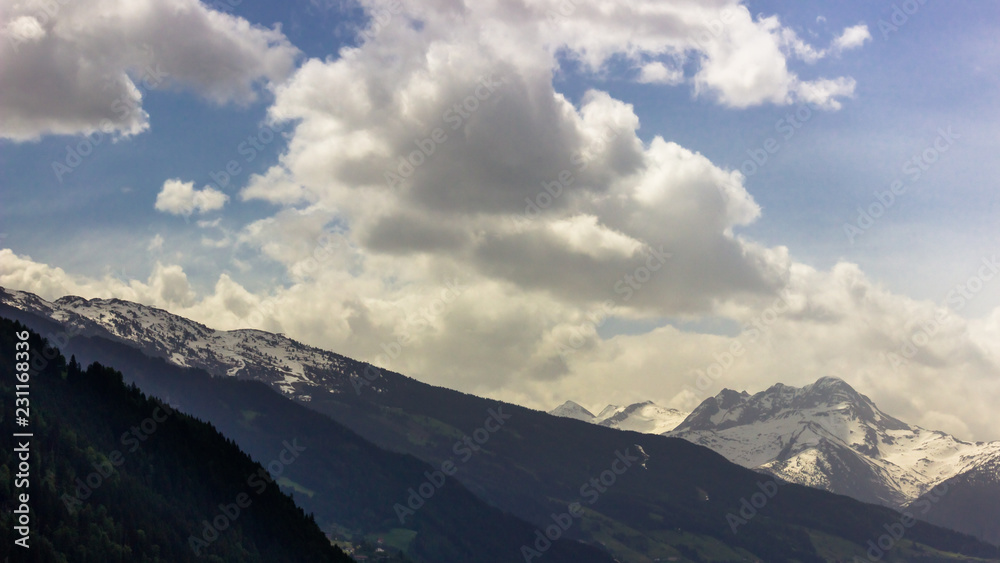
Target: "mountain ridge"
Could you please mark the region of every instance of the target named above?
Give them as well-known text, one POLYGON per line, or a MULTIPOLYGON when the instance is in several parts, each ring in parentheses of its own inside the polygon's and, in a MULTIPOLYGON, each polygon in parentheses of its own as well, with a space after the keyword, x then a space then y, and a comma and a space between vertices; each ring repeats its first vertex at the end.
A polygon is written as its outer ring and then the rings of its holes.
MULTIPOLYGON (((987 484, 990 469, 1000 460, 1000 442, 966 442, 944 433, 908 424, 883 412, 867 397, 839 378, 825 377, 800 388, 777 384, 753 395, 728 389, 704 400, 686 420, 665 435, 682 438, 711 448, 737 464, 773 475, 784 480, 843 494, 865 501, 905 510, 944 483, 970 475, 982 475, 975 480, 983 494, 995 498, 1000 492, 995 479, 987 484)), ((987 533, 950 521, 951 525, 995 542, 1000 541, 1000 528, 987 533)))
MULTIPOLYGON (((886 509, 879 510, 845 498, 793 485, 771 501, 772 507, 766 517, 756 518, 734 536, 726 523, 727 507, 739 506, 740 496, 754 490, 757 475, 727 462, 716 453, 684 441, 651 434, 623 434, 606 427, 594 432, 581 425, 510 404, 516 415, 502 431, 503 439, 493 439, 455 477, 471 491, 491 504, 544 528, 552 523, 549 516, 580 497, 575 486, 607 468, 604 456, 615 451, 642 452, 642 469, 626 473, 618 486, 601 496, 598 513, 589 508, 573 532, 600 542, 629 561, 641 554, 681 557, 681 561, 698 561, 700 549, 722 550, 728 558, 744 558, 753 554, 774 561, 820 561, 809 537, 790 530, 804 526, 849 539, 850 545, 860 546, 880 524, 898 517, 886 509), (832 521, 818 516, 815 507, 820 505, 832 521)), ((0 312, 24 313, 21 307, 36 308, 33 318, 79 323, 178 367, 198 358, 212 375, 256 379, 330 417, 380 447, 409 454, 434 465, 455 456, 446 446, 462 433, 475 429, 490 402, 478 397, 427 385, 388 370, 378 371, 371 386, 353 385, 371 366, 328 352, 338 362, 326 370, 303 369, 301 380, 285 386, 292 359, 301 364, 303 344, 290 343, 287 353, 267 352, 251 356, 240 345, 250 347, 261 341, 285 344, 284 336, 253 332, 255 340, 243 338, 248 332, 216 331, 235 338, 222 338, 215 343, 232 347, 206 353, 204 339, 183 339, 184 333, 174 334, 141 316, 160 314, 139 304, 67 300, 64 305, 44 303, 25 306, 33 300, 0 289, 0 312), (233 371, 237 356, 258 358, 262 364, 233 371)), ((969 538, 939 528, 919 527, 911 532, 913 539, 947 547, 946 551, 993 554, 969 538)), ((187 325, 183 319, 165 312, 170 329, 187 325)), ((845 545, 837 557, 863 553, 845 545)))
MULTIPOLYGON (((880 410, 873 401, 839 377, 824 376, 800 388, 778 382, 756 394, 726 388, 705 400, 668 430, 655 433, 681 438, 712 449, 736 464, 791 482, 850 496, 863 501, 906 511, 929 496, 935 505, 948 508, 925 516, 929 521, 971 533, 1000 545, 1000 525, 983 525, 969 518, 968 513, 933 494, 936 487, 953 485, 977 491, 964 494, 970 503, 981 505, 981 497, 1000 500, 1000 442, 966 442, 943 432, 910 425, 880 410)), ((615 424, 651 401, 624 406, 608 405, 599 415, 577 418, 593 424, 650 433, 649 424, 615 424)), ((560 406, 549 414, 569 416, 560 406)))
POLYGON ((647 433, 661 434, 673 429, 684 420, 690 414, 676 409, 660 407, 651 401, 645 401, 623 406, 610 404, 603 408, 598 415, 594 415, 584 407, 572 401, 567 401, 560 406, 547 412, 552 415, 584 421, 610 428, 647 433))

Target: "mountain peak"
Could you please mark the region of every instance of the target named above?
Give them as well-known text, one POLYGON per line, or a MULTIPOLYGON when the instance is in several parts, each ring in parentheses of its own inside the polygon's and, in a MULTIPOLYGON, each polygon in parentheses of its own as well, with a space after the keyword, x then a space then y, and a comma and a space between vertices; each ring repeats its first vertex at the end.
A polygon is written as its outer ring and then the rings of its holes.
POLYGON ((848 385, 844 380, 838 377, 834 376, 823 376, 818 379, 813 385, 848 385))
POLYGON ((798 387, 777 383, 765 390, 753 395, 724 388, 717 396, 706 399, 677 430, 722 430, 730 427, 782 418, 791 412, 804 412, 827 413, 819 416, 842 416, 863 421, 887 430, 903 429, 908 428, 905 424, 883 413, 865 396, 859 393, 841 378, 827 376, 802 387, 798 387))
POLYGON ((657 405, 651 400, 631 404, 625 407, 615 407, 611 404, 593 421, 602 426, 639 432, 661 434, 675 428, 687 417, 688 413, 661 407, 657 405))
POLYGON ((811 384, 795 387, 778 383, 750 397, 726 390, 703 401, 687 420, 667 435, 682 438, 713 449, 735 463, 780 477, 787 481, 825 489, 871 503, 883 504, 898 509, 904 508, 936 485, 958 475, 973 474, 999 459, 1000 445, 963 443, 948 435, 911 426, 882 412, 871 400, 842 379, 835 377, 822 377, 811 384))
MULTIPOLYGON (((750 396, 747 391, 738 392, 734 390, 726 388, 719 392, 714 398, 717 404, 720 409, 730 409, 750 396)), ((775 386, 780 386, 780 383, 775 386)))
POLYGON ((588 410, 574 401, 568 400, 561 405, 550 411, 549 414, 557 416, 590 422, 596 417, 588 410))
POLYGON ((605 419, 610 417, 622 411, 625 408, 618 405, 609 404, 604 408, 600 412, 595 418, 601 419, 605 419))
POLYGON ((608 405, 596 416, 574 401, 567 401, 558 407, 550 411, 549 414, 588 422, 606 427, 645 433, 660 434, 676 428, 689 414, 670 408, 663 408, 649 400, 630 404, 626 406, 608 405))
POLYGON ((810 388, 814 390, 844 391, 856 394, 858 393, 852 386, 842 379, 834 376, 825 376, 820 378, 815 382, 802 388, 805 389, 810 388))

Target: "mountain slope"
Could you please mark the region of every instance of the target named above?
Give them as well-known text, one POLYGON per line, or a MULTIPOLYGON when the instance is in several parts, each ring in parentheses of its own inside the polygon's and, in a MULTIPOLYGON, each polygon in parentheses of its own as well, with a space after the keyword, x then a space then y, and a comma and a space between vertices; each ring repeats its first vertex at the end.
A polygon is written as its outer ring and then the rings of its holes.
MULTIPOLYGON (((147 392, 168 398, 173 405, 208 421, 252 456, 267 463, 280 487, 293 495, 300 506, 313 513, 320 527, 335 537, 357 543, 382 537, 417 562, 459 561, 497 563, 509 560, 503 554, 517 552, 524 536, 531 536, 532 526, 481 501, 454 479, 441 479, 441 466, 432 466, 410 456, 381 450, 335 421, 283 397, 259 382, 209 376, 205 371, 171 365, 158 358, 151 358, 134 348, 107 339, 77 336, 70 339, 66 346, 78 356, 119 365, 129 380, 147 392), (428 478, 433 482, 433 493, 424 505, 400 523, 395 505, 409 506, 411 489, 417 491, 428 478), (287 442, 302 450, 292 464, 277 463, 287 442)), ((610 563, 610 558, 599 549, 562 539, 548 549, 545 559, 565 563, 583 562, 610 563)), ((43 332, 56 333, 57 327, 36 319, 30 319, 43 332)))
MULTIPOLYGON (((956 479, 955 484, 976 482, 980 495, 997 495, 995 481, 981 479, 970 481, 975 473, 988 474, 983 468, 994 467, 1000 458, 1000 443, 967 443, 945 434, 908 425, 880 411, 867 396, 859 394, 841 379, 826 377, 800 389, 779 384, 754 395, 727 390, 704 401, 680 426, 665 435, 684 439, 710 448, 742 466, 770 473, 787 481, 815 487, 894 508, 905 508, 941 483, 956 479)), ((935 511, 927 520, 994 539, 1000 529, 1000 524, 965 523, 945 515, 945 511, 935 511), (991 529, 984 535, 983 527, 991 529)), ((973 518, 982 513, 971 512, 973 518)))
MULTIPOLYGON (((883 533, 882 526, 901 518, 896 512, 791 484, 767 501, 767 507, 736 530, 730 520, 740 509, 742 501, 760 491, 760 475, 732 464, 710 450, 679 440, 600 427, 435 387, 345 358, 342 366, 319 375, 340 380, 331 386, 314 385, 307 404, 382 447, 411 454, 438 468, 447 460, 460 466, 455 478, 487 502, 533 523, 537 530, 523 535, 524 546, 537 545, 542 528, 548 531, 554 523, 569 521, 564 536, 600 542, 625 562, 675 557, 680 561, 762 559, 769 561, 816 561, 863 557, 867 542, 883 533), (504 425, 494 433, 490 428, 491 409, 504 413, 504 425), (583 509, 565 520, 577 502, 583 509)), ((911 543, 898 547, 886 560, 929 561, 930 547, 966 556, 939 555, 937 560, 967 560, 970 555, 997 556, 996 550, 956 533, 917 522, 906 534, 911 543)), ((70 344, 95 353, 93 339, 75 337, 70 344)), ((392 516, 392 503, 369 506, 378 515, 392 516)), ((501 560, 524 560, 516 549, 501 556, 501 560)), ((181 349, 163 351, 190 357, 194 352, 181 349)), ((218 364, 216 375, 226 375, 225 365, 218 364)), ((430 501, 417 515, 433 509, 430 501)), ((101 326, 86 318, 95 331, 101 326)))
POLYGON ((926 521, 966 532, 1000 546, 1000 493, 1000 456, 994 456, 978 462, 958 475, 944 481, 916 500, 908 504, 906 508, 926 521))
POLYGON ((284 336, 251 329, 219 331, 163 310, 117 299, 88 300, 77 297, 65 297, 50 303, 30 293, 0 289, 0 303, 56 321, 65 326, 67 334, 94 335, 126 343, 139 349, 148 356, 164 358, 174 365, 203 369, 211 374, 233 376, 261 381, 278 389, 287 396, 308 401, 311 388, 351 390, 350 380, 329 375, 343 373, 357 363, 343 356, 299 343, 284 336))
MULTIPOLYGON (((35 333, 27 340, 35 367, 44 364, 30 379, 30 486, 16 489, 13 474, 21 472, 9 433, 0 440, 0 496, 7 505, 13 492, 28 492, 32 533, 29 537, 32 556, 38 561, 194 561, 198 560, 285 561, 352 561, 331 544, 312 520, 272 483, 263 468, 212 427, 124 385, 120 372, 95 364, 85 369, 56 355, 42 362, 43 341, 35 333)), ((14 355, 0 354, 0 412, 7 423, 14 419, 14 355)), ((25 328, 0 318, 0 344, 3 350, 15 350, 16 335, 25 328)), ((7 509, 0 514, 0 539, 5 547, 14 546, 13 514, 7 509)))

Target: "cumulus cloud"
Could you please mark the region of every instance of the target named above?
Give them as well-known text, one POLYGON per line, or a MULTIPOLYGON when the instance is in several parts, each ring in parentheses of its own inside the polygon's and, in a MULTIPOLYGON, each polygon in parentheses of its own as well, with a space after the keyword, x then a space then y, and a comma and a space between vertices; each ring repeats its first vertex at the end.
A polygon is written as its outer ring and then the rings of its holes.
MULTIPOLYGON (((741 174, 657 134, 639 137, 640 119, 632 106, 596 88, 572 100, 554 88, 554 78, 569 57, 598 79, 624 59, 635 79, 668 87, 680 83, 729 107, 808 102, 833 110, 855 92, 852 77, 801 76, 790 69, 790 61, 812 62, 866 42, 854 27, 825 49, 807 44, 775 17, 754 16, 738 3, 723 0, 633 3, 535 1, 523 3, 419 3, 335 58, 309 60, 276 87, 270 118, 296 124, 279 164, 252 178, 240 198, 274 203, 279 210, 222 239, 240 253, 230 264, 240 272, 262 264, 277 268, 284 281, 252 292, 228 274, 221 274, 209 294, 193 297, 180 265, 156 266, 147 281, 86 280, 9 252, 0 255, 0 284, 57 297, 67 293, 121 297, 163 307, 221 329, 251 326, 276 331, 438 384, 546 409, 569 398, 591 404, 651 399, 690 408, 697 399, 726 387, 756 391, 779 381, 800 386, 824 375, 840 375, 898 417, 984 438, 996 438, 991 408, 1000 397, 996 377, 1000 313, 973 323, 940 306, 887 293, 850 263, 822 272, 794 262, 784 247, 766 247, 738 234, 762 215, 741 174), (705 315, 727 319, 743 329, 736 335, 702 334, 673 326, 705 315), (747 351, 701 389, 696 378, 736 342, 747 351), (932 338, 897 363, 892 355, 932 319, 942 319, 932 338), (652 322, 661 327, 641 334, 601 335, 611 322, 652 322)), ((161 193, 164 211, 190 215, 223 206, 225 195, 169 179, 161 193)))
MULTIPOLYGON (((579 389, 602 386, 603 392, 578 392, 574 395, 596 407, 599 403, 635 401, 634 396, 651 398, 687 410, 724 388, 758 392, 777 382, 801 387, 824 375, 839 376, 871 398, 886 411, 910 423, 951 432, 964 439, 998 439, 992 406, 1000 396, 1000 387, 995 376, 999 368, 996 341, 989 341, 992 322, 967 321, 943 304, 918 301, 885 291, 869 280, 854 264, 841 263, 829 271, 819 271, 800 265, 793 266, 781 301, 773 297, 744 302, 725 313, 740 322, 741 331, 735 337, 690 333, 668 326, 638 336, 617 336, 569 357, 569 368, 579 389), (615 391, 602 382, 610 371, 630 373, 629 388, 615 391), (738 343, 740 352, 732 355, 733 345, 738 343)), ((549 404, 556 404, 566 389, 556 385, 549 404)))
POLYGON ((735 229, 755 222, 762 211, 744 186, 744 176, 658 135, 645 143, 638 137, 639 119, 631 106, 595 88, 574 104, 552 86, 563 57, 576 58, 586 71, 600 76, 617 56, 635 65, 638 81, 668 85, 686 82, 725 105, 737 107, 805 101, 834 110, 854 90, 852 78, 803 79, 787 68, 790 57, 813 62, 827 53, 807 45, 775 17, 753 17, 745 7, 732 2, 641 3, 615 6, 586 2, 533 2, 516 11, 504 3, 414 7, 335 59, 306 61, 288 81, 276 87, 271 119, 296 123, 280 164, 252 178, 240 198, 266 201, 284 208, 274 216, 248 225, 237 241, 284 267, 296 284, 287 294, 322 302, 325 321, 305 315, 285 318, 286 330, 339 341, 345 350, 372 360, 444 280, 461 279, 468 291, 413 339, 415 352, 393 362, 417 374, 435 373, 436 382, 489 394, 500 388, 549 396, 536 383, 554 384, 586 372, 565 355, 566 349, 607 354, 609 349, 598 334, 599 321, 613 315, 628 319, 712 314, 774 295, 788 284, 794 265, 783 247, 768 248, 738 236, 735 229), (341 295, 317 297, 320 287, 337 287, 341 295), (321 243, 335 224, 337 245, 321 243))
POLYGON ((190 285, 186 274, 180 266, 155 263, 153 270, 145 282, 134 280, 127 281, 108 275, 101 279, 72 275, 61 269, 36 262, 29 256, 19 256, 9 249, 0 249, 0 286, 33 292, 47 299, 55 299, 64 295, 76 295, 91 298, 106 298, 117 297, 178 311, 186 309, 195 303, 197 297, 190 285))
POLYGON ((164 239, 158 232, 150 241, 147 246, 147 250, 151 252, 161 251, 163 249, 164 239))
MULTIPOLYGON (((119 297, 165 308, 220 329, 250 327, 283 332, 308 343, 365 359, 429 382, 540 408, 550 408, 569 398, 593 407, 647 400, 687 409, 725 387, 756 392, 778 382, 800 386, 826 375, 840 376, 890 413, 915 425, 951 432, 964 439, 997 439, 994 411, 1000 392, 995 375, 1000 367, 1000 308, 987 318, 969 322, 944 305, 915 300, 882 290, 853 264, 843 263, 826 272, 793 264, 781 301, 774 295, 731 303, 720 312, 740 324, 738 335, 718 335, 684 331, 668 325, 646 333, 601 338, 596 331, 608 318, 600 306, 583 309, 468 272, 449 271, 415 285, 393 281, 359 267, 366 260, 395 280, 405 280, 413 262, 360 254, 342 234, 316 229, 312 245, 305 245, 289 263, 303 275, 298 283, 267 293, 253 293, 223 273, 210 293, 196 299, 180 266, 156 264, 147 280, 86 279, 0 249, 0 286, 31 291, 50 299, 70 294, 92 297, 119 297), (725 357, 737 342, 742 353, 725 357)), ((609 314, 629 316, 626 310, 612 307, 609 314)))
POLYGON ((105 133, 126 136, 140 133, 148 128, 148 116, 142 106, 143 91, 173 87, 190 89, 217 103, 244 103, 255 99, 255 83, 282 80, 293 70, 298 51, 279 30, 250 25, 245 19, 214 11, 196 0, 75 0, 71 2, 0 0, 0 81, 4 92, 0 99, 0 137, 19 141, 32 140, 47 134, 105 133))
POLYGON ((664 63, 657 61, 642 65, 638 79, 639 83, 656 84, 666 84, 671 85, 683 82, 684 78, 684 72, 680 69, 667 67, 664 63))
POLYGON ((846 28, 833 42, 833 48, 836 52, 840 52, 861 47, 865 42, 873 40, 866 24, 859 24, 854 26, 846 28))
POLYGON ((157 196, 154 209, 176 215, 189 216, 194 213, 203 213, 221 209, 229 199, 227 195, 216 189, 206 186, 200 190, 195 189, 193 182, 183 182, 178 179, 170 179, 165 181, 161 190, 157 196))
POLYGON ((251 175, 247 187, 240 192, 241 200, 262 200, 281 205, 292 205, 304 202, 310 199, 309 193, 291 177, 288 172, 280 168, 275 167, 268 170, 264 175, 256 174, 251 175))
MULTIPOLYGON (((658 137, 644 144, 636 134, 640 122, 632 107, 599 90, 590 91, 575 105, 553 89, 554 57, 551 35, 541 34, 526 43, 479 33, 480 24, 503 25, 505 15, 466 13, 445 17, 429 11, 418 14, 424 25, 419 31, 405 25, 381 30, 376 41, 342 51, 339 60, 308 60, 290 80, 277 88, 272 119, 298 121, 281 164, 254 178, 240 196, 288 206, 319 205, 347 225, 355 244, 368 253, 402 257, 419 253, 423 269, 467 268, 525 290, 547 292, 580 306, 629 295, 624 307, 667 313, 705 311, 717 300, 743 293, 769 292, 779 286, 787 260, 782 250, 763 249, 738 239, 732 229, 752 222, 760 214, 739 173, 718 168, 705 157, 658 137), (625 277, 642 266, 654 251, 671 253, 671 262, 643 292, 624 287, 625 277), (399 59, 391 66, 382 64, 388 52, 399 59), (334 102, 328 95, 332 90, 341 93, 334 102)), ((596 65, 614 53, 593 45, 575 47, 596 65)), ((592 14, 585 15, 589 26, 600 20, 592 14)), ((512 34, 526 26, 509 23, 512 34)), ((596 34, 580 34, 580 42, 596 34)))

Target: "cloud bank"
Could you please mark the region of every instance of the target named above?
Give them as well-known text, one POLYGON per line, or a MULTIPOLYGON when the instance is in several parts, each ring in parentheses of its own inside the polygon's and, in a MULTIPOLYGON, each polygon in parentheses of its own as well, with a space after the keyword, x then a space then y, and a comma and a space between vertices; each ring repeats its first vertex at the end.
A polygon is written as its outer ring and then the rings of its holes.
POLYGON ((0 99, 0 137, 25 142, 49 134, 87 134, 99 131, 123 137, 143 132, 149 127, 148 115, 142 106, 144 92, 169 88, 189 89, 216 103, 246 103, 256 98, 255 84, 283 80, 293 69, 299 52, 279 30, 252 26, 246 20, 210 9, 196 0, 103 0, 99 1, 35 0, 1 0, 0 5, 0 83, 4 92, 0 99))
MULTIPOLYGON (((438 384, 547 409, 569 398, 595 406, 649 399, 685 408, 725 387, 759 390, 779 381, 799 386, 825 375, 841 376, 902 419, 973 437, 997 439, 992 408, 998 399, 1000 311, 981 321, 959 317, 953 304, 921 302, 888 293, 848 262, 821 272, 794 261, 785 247, 763 245, 738 234, 762 215, 740 171, 727 169, 669 139, 669 132, 639 138, 640 120, 633 106, 596 87, 573 99, 555 88, 559 75, 576 71, 595 85, 610 74, 665 88, 684 88, 725 108, 807 103, 835 112, 855 91, 851 76, 804 76, 824 57, 845 56, 871 39, 864 23, 847 28, 826 47, 811 46, 775 17, 753 16, 743 4, 721 0, 633 3, 553 1, 404 3, 398 11, 366 3, 376 18, 359 36, 359 44, 325 60, 309 59, 290 72, 295 50, 274 30, 264 30, 177 0, 180 15, 226 30, 204 68, 235 68, 233 75, 200 74, 184 56, 162 59, 172 79, 218 102, 248 100, 255 80, 270 79, 275 98, 268 117, 294 129, 277 165, 249 179, 238 198, 273 205, 275 211, 232 234, 233 259, 207 295, 194 292, 180 263, 155 263, 146 280, 83 279, 8 250, 0 251, 0 284, 55 297, 68 293, 131 299, 168 309, 221 329, 250 326, 275 331, 438 384), (685 321, 722 318, 737 328, 722 335, 678 329, 685 321), (253 266, 277 267, 284 279, 253 279, 253 266), (614 330, 610 327, 659 326, 651 330, 614 330), (248 290, 244 276, 265 289, 248 290)), ((155 208, 184 216, 220 208, 226 196, 166 178, 155 208)), ((25 119, 3 127, 9 137, 87 130, 106 115, 75 112, 86 117, 47 125, 25 119)), ((21 19, 22 10, 3 28, 24 38, 22 51, 59 31, 21 19)), ((143 117, 116 122, 123 133, 143 130, 143 117)), ((160 237, 151 244, 167 256, 172 242, 160 237)), ((112 59, 119 77, 132 59, 112 59)), ((145 21, 149 13, 137 10, 127 21, 145 21)))

